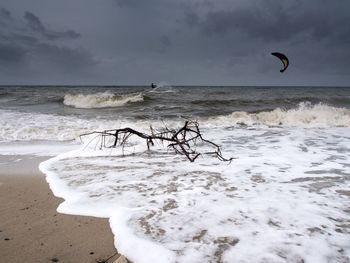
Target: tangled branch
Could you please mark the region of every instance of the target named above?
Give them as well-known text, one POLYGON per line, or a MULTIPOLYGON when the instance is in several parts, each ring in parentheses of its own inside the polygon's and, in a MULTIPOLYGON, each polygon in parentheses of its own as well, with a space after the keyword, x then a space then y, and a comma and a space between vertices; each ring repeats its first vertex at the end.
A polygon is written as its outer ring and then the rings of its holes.
POLYGON ((119 146, 123 148, 125 147, 130 137, 134 135, 146 140, 147 147, 149 150, 151 146, 154 146, 154 141, 158 141, 163 144, 168 143, 167 147, 173 150, 177 153, 186 156, 189 161, 193 162, 202 154, 212 155, 222 161, 231 162, 233 158, 223 158, 220 146, 208 140, 204 139, 200 131, 198 122, 194 121, 186 121, 183 127, 177 130, 171 129, 167 127, 160 131, 156 131, 151 126, 151 135, 146 134, 135 130, 131 128, 126 128, 107 130, 99 132, 96 131, 80 135, 80 138, 94 134, 101 138, 100 148, 115 148, 119 146), (212 148, 213 150, 209 152, 202 152, 204 153, 197 152, 196 147, 199 142, 206 144, 212 148))

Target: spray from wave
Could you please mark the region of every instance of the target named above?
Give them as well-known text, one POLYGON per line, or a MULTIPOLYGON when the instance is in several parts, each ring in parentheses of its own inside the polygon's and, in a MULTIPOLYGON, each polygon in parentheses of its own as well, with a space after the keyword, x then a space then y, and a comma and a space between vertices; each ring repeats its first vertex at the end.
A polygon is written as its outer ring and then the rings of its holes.
POLYGON ((64 105, 73 107, 78 108, 83 108, 88 109, 97 108, 118 107, 123 106, 128 103, 140 102, 144 100, 142 93, 135 93, 123 95, 117 95, 107 91, 107 92, 91 94, 66 94, 63 101, 64 105))
POLYGON ((174 87, 167 83, 168 82, 161 82, 157 83, 156 87, 148 91, 148 93, 176 93, 177 91, 174 87))
POLYGON ((295 108, 286 110, 281 108, 277 108, 271 111, 264 111, 256 113, 252 113, 241 111, 234 112, 229 115, 217 117, 209 120, 209 124, 229 126, 236 124, 255 125, 280 126, 287 126, 310 127, 308 128, 317 127, 350 127, 350 110, 345 108, 339 108, 330 106, 322 103, 314 104, 307 102, 302 102, 295 108))

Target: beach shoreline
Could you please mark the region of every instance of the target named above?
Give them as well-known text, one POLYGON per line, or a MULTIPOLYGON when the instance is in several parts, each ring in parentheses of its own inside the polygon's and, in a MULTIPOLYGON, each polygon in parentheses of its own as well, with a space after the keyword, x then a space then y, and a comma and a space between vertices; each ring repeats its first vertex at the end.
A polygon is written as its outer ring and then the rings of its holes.
MULTIPOLYGON (((5 87, 0 87, 0 127, 0 253, 2 262, 103 262, 117 251, 137 263, 192 262, 318 262, 350 262, 349 171, 350 89, 337 87, 296 87, 282 86, 248 87, 229 86, 221 87, 162 86, 151 90, 143 86, 62 86, 58 87, 32 86, 5 87), (193 163, 181 154, 181 147, 173 149, 167 140, 162 143, 156 139, 149 149, 143 138, 136 136, 117 136, 113 131, 129 128, 145 134, 156 134, 180 129, 186 121, 197 121, 202 137, 188 142, 184 147, 200 154, 193 163), (231 162, 221 162, 216 154, 219 148, 224 158, 233 158, 231 162), (209 140, 215 144, 206 145, 209 140)), ((113 257, 107 263, 121 263, 113 257)))
POLYGON ((108 219, 60 214, 56 210, 62 199, 54 197, 44 176, 38 169, 39 163, 50 157, 20 156, 2 156, 0 158, 0 202, 1 206, 0 219, 0 249, 3 262, 81 262, 112 262, 119 257, 113 243, 113 235, 109 226, 108 219))

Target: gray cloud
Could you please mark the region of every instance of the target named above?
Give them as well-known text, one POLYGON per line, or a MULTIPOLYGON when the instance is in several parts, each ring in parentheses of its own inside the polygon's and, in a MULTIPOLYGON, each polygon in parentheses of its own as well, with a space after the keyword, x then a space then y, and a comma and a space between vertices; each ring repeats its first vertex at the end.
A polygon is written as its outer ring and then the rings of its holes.
POLYGON ((11 17, 11 12, 8 10, 4 8, 0 8, 0 19, 10 19, 11 17))
POLYGON ((97 63, 89 52, 81 48, 75 48, 61 47, 53 45, 40 43, 33 48, 33 51, 37 54, 37 58, 45 63, 50 62, 50 66, 59 69, 61 72, 66 73, 73 74, 78 71, 83 72, 93 68, 97 63))
MULTIPOLYGON (((298 0, 235 0, 150 0, 146 1, 132 0, 110 0, 99 2, 92 0, 60 0, 47 5, 45 0, 3 0, 5 8, 0 9, 0 35, 2 68, 10 68, 16 61, 27 68, 27 76, 33 75, 33 79, 40 79, 38 72, 36 76, 32 71, 45 72, 45 80, 55 79, 70 82, 89 81, 89 83, 112 84, 130 84, 163 81, 176 84, 232 84, 243 85, 256 84, 321 85, 325 83, 348 85, 350 81, 349 63, 350 59, 350 21, 347 16, 350 5, 349 0, 310 0, 306 1, 298 0), (285 52, 289 57, 291 65, 283 75, 279 73, 280 62, 269 54, 273 51, 285 52)), ((10 73, 15 74, 15 66, 3 76, 0 68, 0 79, 4 79, 10 73)))
POLYGON ((163 53, 167 51, 172 46, 172 42, 170 38, 168 36, 164 35, 162 35, 159 39, 158 43, 156 43, 155 47, 155 51, 161 53, 163 53))
MULTIPOLYGON (((350 20, 345 18, 348 16, 338 11, 338 15, 329 14, 330 10, 326 8, 315 8, 301 2, 297 2, 291 7, 279 1, 267 1, 262 4, 251 7, 247 7, 235 8, 230 10, 209 11, 200 26, 204 33, 211 35, 230 34, 235 35, 239 34, 251 39, 261 39, 265 41, 287 41, 301 35, 304 39, 309 38, 316 40, 321 40, 337 36, 340 41, 348 38, 348 30, 350 26, 350 20)), ((350 5, 345 4, 345 7, 350 5)))
POLYGON ((3 63, 17 63, 23 61, 25 58, 27 51, 23 48, 19 46, 15 46, 11 44, 0 43, 0 62, 3 63))
POLYGON ((118 6, 123 7, 138 6, 140 1, 136 0, 115 0, 118 5, 118 6))
POLYGON ((186 10, 184 20, 187 25, 191 27, 193 27, 199 24, 199 17, 196 13, 191 10, 187 11, 186 10))
POLYGON ((207 54, 216 47, 218 56, 225 65, 227 72, 231 71, 233 75, 247 73, 252 76, 262 74, 264 80, 272 77, 276 66, 271 63, 270 52, 275 51, 285 52, 290 58, 291 66, 288 74, 303 80, 311 79, 318 75, 328 75, 332 80, 337 75, 349 74, 349 63, 350 51, 348 47, 350 38, 350 21, 346 10, 350 9, 350 2, 342 1, 336 3, 324 0, 316 1, 311 0, 307 2, 301 1, 266 1, 262 2, 256 1, 250 1, 240 5, 229 5, 218 8, 210 8, 205 12, 199 12, 195 8, 190 11, 195 18, 195 23, 189 23, 186 14, 184 22, 193 28, 193 32, 202 42, 202 48, 206 47, 207 54), (207 47, 205 43, 211 43, 213 47, 207 47))
POLYGON ((47 29, 38 17, 32 13, 26 11, 24 16, 25 22, 12 16, 9 10, 2 8, 0 11, 0 21, 11 19, 10 23, 6 22, 0 29, 0 75, 2 80, 7 79, 11 80, 16 79, 20 81, 27 80, 29 84, 32 81, 40 81, 40 79, 49 76, 56 81, 64 76, 72 80, 72 77, 79 79, 91 76, 97 64, 97 62, 91 53, 85 49, 76 45, 67 45, 57 40, 70 40, 78 38, 79 34, 72 30, 68 30, 60 32, 47 29))
POLYGON ((167 2, 167 0, 162 1, 156 0, 149 0, 145 1, 135 0, 114 0, 117 4, 118 6, 122 8, 126 7, 133 8, 152 8, 157 5, 160 5, 167 2))
POLYGON ((79 34, 73 30, 68 30, 61 32, 48 29, 44 26, 38 17, 32 13, 27 11, 26 13, 25 11, 24 17, 27 22, 28 26, 33 30, 40 33, 45 37, 48 39, 52 40, 59 39, 75 39, 81 36, 79 34))
POLYGON ((33 30, 38 31, 40 32, 45 31, 45 27, 42 24, 39 18, 32 13, 30 12, 25 12, 24 17, 27 20, 28 24, 33 30))
POLYGON ((4 8, 0 8, 0 26, 3 27, 7 25, 9 23, 10 23, 12 18, 11 13, 10 11, 4 8))

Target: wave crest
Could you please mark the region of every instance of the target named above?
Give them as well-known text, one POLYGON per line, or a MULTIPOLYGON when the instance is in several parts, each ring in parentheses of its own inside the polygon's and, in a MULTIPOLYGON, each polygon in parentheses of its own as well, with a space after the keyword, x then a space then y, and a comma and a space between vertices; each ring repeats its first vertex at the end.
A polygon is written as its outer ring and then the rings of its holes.
POLYGON ((107 91, 107 92, 91 94, 66 94, 63 101, 64 105, 71 106, 77 108, 100 108, 115 107, 119 107, 124 105, 128 103, 139 102, 144 100, 142 93, 135 93, 123 95, 117 95, 107 91))
POLYGON ((316 127, 350 127, 350 110, 345 108, 339 108, 330 106, 322 103, 312 104, 309 102, 301 102, 296 108, 287 110, 279 108, 277 108, 271 111, 265 111, 254 113, 240 111, 234 112, 226 116, 221 116, 211 120, 209 123, 219 125, 231 125, 238 124, 255 125, 282 126, 316 127))

